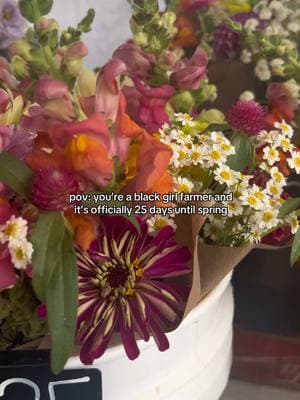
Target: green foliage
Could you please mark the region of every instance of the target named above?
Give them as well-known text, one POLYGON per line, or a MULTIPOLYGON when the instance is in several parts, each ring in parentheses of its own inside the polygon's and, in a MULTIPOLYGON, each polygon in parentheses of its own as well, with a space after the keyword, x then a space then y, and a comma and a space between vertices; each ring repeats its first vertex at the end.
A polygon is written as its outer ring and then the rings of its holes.
POLYGON ((36 23, 40 17, 41 17, 48 14, 51 10, 53 5, 53 0, 20 0, 19 3, 19 7, 22 14, 29 22, 36 23))
POLYGON ((28 198, 30 191, 32 181, 33 177, 33 173, 31 169, 27 167, 25 163, 19 160, 10 154, 6 152, 0 152, 0 181, 4 183, 13 190, 24 198, 28 198))
POLYGON ((65 31, 63 33, 60 40, 60 43, 62 46, 69 45, 79 40, 80 40, 82 33, 86 33, 91 31, 93 22, 95 17, 95 10, 93 9, 89 9, 86 16, 80 21, 76 28, 70 27, 65 31))
POLYGON ((34 249, 33 258, 33 285, 36 292, 39 297, 47 306, 49 328, 52 342, 51 359, 52 369, 54 373, 59 373, 63 368, 73 349, 76 324, 78 293, 76 256, 72 236, 64 221, 64 217, 61 213, 53 212, 46 212, 41 214, 33 232, 32 241, 34 249))
POLYGON ((253 145, 251 141, 247 135, 239 133, 235 133, 231 140, 232 144, 235 148, 235 154, 229 157, 227 161, 228 166, 232 169, 241 172, 247 167, 249 167, 251 172, 255 165, 255 150, 253 145))
POLYGON ((280 211, 279 212, 278 218, 281 219, 285 218, 287 215, 296 210, 300 208, 300 197, 296 198, 291 198, 286 200, 281 207, 280 211))
POLYGON ((176 29, 174 26, 176 18, 175 13, 168 11, 162 17, 160 14, 158 0, 131 0, 132 8, 132 17, 130 23, 134 38, 137 44, 147 51, 156 54, 160 54, 165 49, 169 47, 170 39, 176 34, 176 29))
POLYGON ((12 347, 19 346, 38 338, 46 334, 46 325, 45 321, 40 320, 37 314, 36 309, 39 304, 33 291, 31 285, 30 280, 24 276, 20 278, 17 284, 11 289, 5 291, 0 294, 0 351, 12 349, 12 347))
POLYGON ((290 262, 291 266, 295 266, 294 265, 298 260, 300 257, 300 229, 298 229, 298 230, 294 238, 294 239, 290 256, 290 262))

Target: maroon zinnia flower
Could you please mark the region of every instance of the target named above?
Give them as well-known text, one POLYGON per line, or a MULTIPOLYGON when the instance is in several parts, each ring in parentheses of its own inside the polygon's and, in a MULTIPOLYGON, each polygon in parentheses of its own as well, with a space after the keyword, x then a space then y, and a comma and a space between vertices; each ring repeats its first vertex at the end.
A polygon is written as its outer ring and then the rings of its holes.
POLYGON ((227 114, 227 120, 231 127, 241 132, 246 133, 250 135, 255 135, 265 128, 265 117, 266 113, 264 109, 261 105, 254 101, 238 101, 230 110, 227 114))
POLYGON ((94 246, 94 250, 88 253, 78 252, 79 287, 78 339, 82 346, 80 355, 81 361, 85 364, 90 364, 97 358, 101 357, 105 351, 114 332, 120 332, 127 356, 132 360, 139 356, 139 351, 136 340, 136 335, 146 341, 153 336, 160 351, 166 351, 169 346, 168 340, 164 332, 172 323, 177 322, 182 311, 186 293, 183 286, 163 282, 165 278, 177 276, 190 273, 190 268, 187 264, 191 254, 187 248, 179 247, 174 240, 174 230, 169 226, 162 229, 153 237, 148 234, 146 221, 140 221, 140 233, 125 217, 107 216, 102 218, 99 240, 94 246))
POLYGON ((72 173, 60 168, 47 168, 40 171, 36 176, 33 183, 32 194, 32 199, 35 204, 41 208, 47 210, 63 210, 71 206, 68 201, 70 193, 71 194, 77 193, 79 189, 79 185, 75 175, 72 173))

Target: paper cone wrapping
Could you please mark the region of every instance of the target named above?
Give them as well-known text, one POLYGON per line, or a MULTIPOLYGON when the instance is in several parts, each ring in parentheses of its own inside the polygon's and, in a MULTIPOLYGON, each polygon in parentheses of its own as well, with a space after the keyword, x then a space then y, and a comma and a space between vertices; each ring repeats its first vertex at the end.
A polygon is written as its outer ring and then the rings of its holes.
POLYGON ((191 288, 183 316, 184 319, 192 309, 197 306, 202 299, 213 289, 217 286, 217 285, 253 248, 253 246, 247 246, 234 248, 209 245, 200 243, 198 234, 206 219, 206 218, 200 215, 192 216, 178 216, 176 222, 178 227, 177 232, 177 240, 179 244, 189 247, 192 257, 191 263, 192 275, 190 284, 191 288))

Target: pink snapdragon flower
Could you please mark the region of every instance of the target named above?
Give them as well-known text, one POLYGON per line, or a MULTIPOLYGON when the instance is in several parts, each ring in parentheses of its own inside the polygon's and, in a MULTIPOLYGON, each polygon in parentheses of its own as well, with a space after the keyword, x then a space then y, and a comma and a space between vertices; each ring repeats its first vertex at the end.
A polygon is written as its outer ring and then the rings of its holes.
POLYGON ((43 113, 45 116, 59 120, 66 121, 70 121, 76 117, 75 113, 70 96, 69 90, 67 86, 64 82, 57 80, 52 79, 51 77, 45 76, 38 81, 35 89, 35 93, 34 100, 42 107, 43 113))
POLYGON ((140 48, 139 46, 132 42, 128 42, 120 46, 113 54, 113 58, 123 61, 126 66, 128 74, 132 77, 135 77, 141 79, 146 79, 151 71, 156 62, 154 54, 147 53, 140 48))
POLYGON ((134 87, 125 87, 123 90, 127 99, 128 106, 127 110, 130 116, 135 120, 150 133, 157 132, 163 124, 169 121, 169 118, 165 110, 167 103, 176 90, 171 85, 163 85, 159 87, 152 88, 145 85, 138 79, 133 79, 134 87))
POLYGON ((176 63, 173 74, 171 76, 171 80, 177 88, 182 89, 191 90, 195 90, 199 89, 201 81, 207 78, 207 73, 208 57, 206 53, 202 48, 198 48, 190 59, 185 59, 176 63))

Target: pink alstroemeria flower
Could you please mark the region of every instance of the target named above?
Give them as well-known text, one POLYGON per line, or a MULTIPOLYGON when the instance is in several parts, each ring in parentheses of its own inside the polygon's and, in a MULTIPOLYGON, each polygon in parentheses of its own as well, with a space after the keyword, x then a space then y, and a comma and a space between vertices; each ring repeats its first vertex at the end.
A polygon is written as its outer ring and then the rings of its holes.
POLYGON ((89 252, 78 251, 79 287, 79 304, 77 337, 81 346, 80 359, 85 364, 91 364, 96 359, 102 356, 108 346, 114 332, 120 333, 127 356, 132 360, 138 357, 139 351, 136 340, 136 334, 146 341, 153 336, 160 351, 165 351, 170 347, 165 331, 178 321, 182 314, 184 302, 187 294, 187 288, 182 285, 167 283, 166 278, 184 275, 191 272, 188 262, 191 254, 187 248, 178 246, 174 238, 174 231, 172 227, 168 226, 160 230, 154 237, 149 235, 146 221, 140 221, 140 233, 125 217, 116 217, 106 216, 101 218, 99 237, 89 252))

